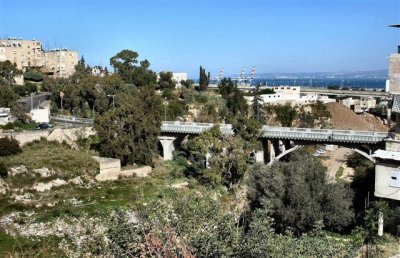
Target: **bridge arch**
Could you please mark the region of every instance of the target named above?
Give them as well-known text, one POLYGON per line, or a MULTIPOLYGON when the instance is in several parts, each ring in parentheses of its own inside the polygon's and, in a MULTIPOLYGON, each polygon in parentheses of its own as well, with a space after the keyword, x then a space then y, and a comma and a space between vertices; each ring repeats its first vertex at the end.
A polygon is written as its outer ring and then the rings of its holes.
MULTIPOLYGON (((283 157, 300 148, 305 147, 302 145, 295 145, 295 146, 287 150, 286 150, 271 160, 267 165, 270 166, 276 161, 278 161, 283 157)), ((371 156, 367 153, 359 149, 355 148, 351 148, 353 151, 361 155, 375 164, 376 162, 376 160, 371 156)))

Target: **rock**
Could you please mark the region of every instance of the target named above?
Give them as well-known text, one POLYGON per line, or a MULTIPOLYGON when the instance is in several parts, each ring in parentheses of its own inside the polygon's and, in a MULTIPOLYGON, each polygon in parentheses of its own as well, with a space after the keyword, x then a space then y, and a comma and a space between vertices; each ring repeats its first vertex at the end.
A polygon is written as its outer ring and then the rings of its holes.
POLYGON ((26 193, 23 195, 16 195, 14 198, 15 201, 20 203, 27 204, 31 202, 33 197, 34 197, 32 193, 26 193))
POLYGON ((144 166, 139 168, 133 169, 123 170, 120 172, 120 176, 124 178, 136 176, 137 177, 147 177, 152 172, 152 168, 149 166, 144 166))
POLYGON ((21 165, 22 166, 11 167, 9 173, 10 176, 15 176, 19 174, 23 174, 28 172, 27 168, 25 166, 21 165))
POLYGON ((68 181, 69 184, 78 185, 84 184, 83 183, 83 182, 80 176, 78 176, 69 180, 68 181))
POLYGON ((8 185, 4 180, 0 179, 0 195, 4 195, 10 190, 8 185))
POLYGON ((39 169, 34 169, 33 172, 40 175, 40 177, 47 177, 51 176, 55 174, 53 170, 49 170, 48 168, 44 167, 39 169))
POLYGON ((55 206, 55 205, 59 203, 56 201, 54 202, 52 202, 46 203, 46 206, 51 208, 55 206))
POLYGON ((34 189, 39 192, 43 192, 47 190, 51 190, 51 188, 61 186, 66 184, 66 181, 61 179, 56 179, 46 183, 37 183, 37 184, 33 186, 33 190, 34 189))
POLYGON ((179 189, 183 188, 188 186, 190 184, 187 182, 182 182, 180 183, 176 183, 171 185, 172 188, 179 189))

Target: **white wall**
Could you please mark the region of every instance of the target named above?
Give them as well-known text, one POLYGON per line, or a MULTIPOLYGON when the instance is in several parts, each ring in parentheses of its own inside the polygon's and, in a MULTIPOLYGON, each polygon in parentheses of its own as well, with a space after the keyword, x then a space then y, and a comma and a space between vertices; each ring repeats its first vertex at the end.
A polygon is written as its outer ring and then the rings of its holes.
POLYGON ((397 165, 388 164, 384 163, 378 163, 375 167, 375 190, 374 194, 378 197, 387 198, 396 200, 400 200, 400 170, 397 165))
POLYGON ((49 109, 34 109, 30 111, 30 115, 31 115, 33 121, 37 123, 49 123, 50 119, 49 117, 50 115, 49 109))

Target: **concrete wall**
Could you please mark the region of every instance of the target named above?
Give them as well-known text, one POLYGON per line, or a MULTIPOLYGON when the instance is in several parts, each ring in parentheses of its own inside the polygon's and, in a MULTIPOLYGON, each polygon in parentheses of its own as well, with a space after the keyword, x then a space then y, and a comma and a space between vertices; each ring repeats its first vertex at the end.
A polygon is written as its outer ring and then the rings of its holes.
POLYGON ((400 169, 398 168, 398 164, 391 164, 381 162, 375 165, 375 190, 374 194, 378 197, 387 198, 396 200, 400 200, 400 169))
POLYGON ((33 109, 30 111, 30 115, 31 115, 33 121, 37 123, 49 123, 50 119, 50 110, 48 109, 33 109))
POLYGON ((46 130, 28 131, 8 133, 0 133, 0 138, 9 137, 13 137, 19 141, 21 146, 26 144, 35 140, 39 140, 43 137, 50 141, 56 141, 61 142, 65 141, 73 147, 77 147, 74 141, 76 141, 79 137, 86 138, 91 135, 96 134, 92 127, 85 127, 83 128, 76 128, 62 129, 58 128, 53 130, 54 131, 46 130))
POLYGON ((22 146, 30 142, 32 142, 35 140, 41 140, 39 139, 43 137, 46 138, 49 136, 50 132, 51 131, 44 130, 40 130, 38 131, 26 131, 15 133, 0 133, 0 138, 8 137, 12 137, 19 141, 20 145, 21 146, 22 146))
POLYGON ((103 157, 93 156, 94 159, 99 163, 100 167, 100 173, 96 176, 96 180, 100 181, 113 180, 117 180, 121 172, 121 167, 120 160, 118 159, 107 158, 103 157))
POLYGON ((400 152, 400 142, 399 140, 387 139, 385 143, 385 150, 389 151, 400 152))

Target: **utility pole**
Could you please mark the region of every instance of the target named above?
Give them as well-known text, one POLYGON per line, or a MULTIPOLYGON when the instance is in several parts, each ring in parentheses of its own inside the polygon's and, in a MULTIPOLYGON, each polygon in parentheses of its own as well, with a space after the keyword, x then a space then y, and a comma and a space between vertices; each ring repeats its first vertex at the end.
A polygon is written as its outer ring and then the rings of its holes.
POLYGON ((31 110, 33 110, 33 92, 31 92, 31 110))

